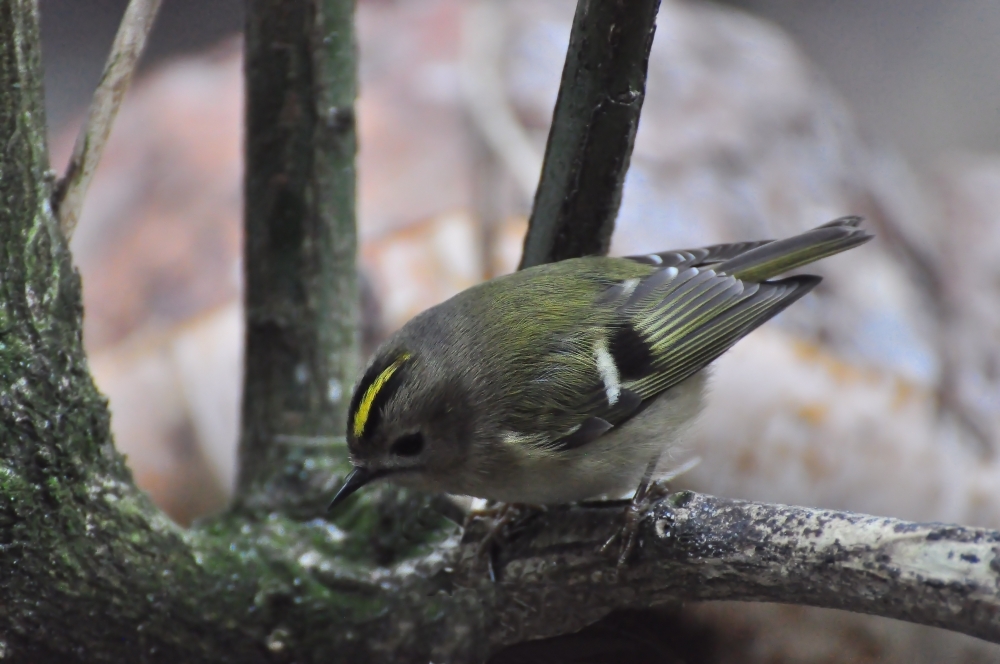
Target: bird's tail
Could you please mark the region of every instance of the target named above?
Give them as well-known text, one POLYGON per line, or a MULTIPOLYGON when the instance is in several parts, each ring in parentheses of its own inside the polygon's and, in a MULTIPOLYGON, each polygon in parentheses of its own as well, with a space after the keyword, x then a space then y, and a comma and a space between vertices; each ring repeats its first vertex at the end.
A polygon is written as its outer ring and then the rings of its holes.
POLYGON ((858 227, 862 220, 860 216, 849 216, 840 218, 798 235, 758 246, 721 263, 714 268, 717 273, 725 273, 744 281, 759 282, 823 258, 849 249, 869 241, 873 236, 858 227))

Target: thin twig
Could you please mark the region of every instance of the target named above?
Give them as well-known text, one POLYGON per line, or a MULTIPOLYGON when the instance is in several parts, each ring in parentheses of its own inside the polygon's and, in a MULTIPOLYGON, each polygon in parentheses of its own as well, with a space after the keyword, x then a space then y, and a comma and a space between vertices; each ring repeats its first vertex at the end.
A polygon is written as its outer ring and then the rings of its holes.
POLYGON ((70 238, 78 223, 87 189, 101 157, 115 118, 130 83, 161 2, 161 0, 131 0, 124 14, 99 83, 94 93, 87 119, 78 136, 73 153, 64 175, 57 183, 53 193, 52 204, 65 238, 70 238))

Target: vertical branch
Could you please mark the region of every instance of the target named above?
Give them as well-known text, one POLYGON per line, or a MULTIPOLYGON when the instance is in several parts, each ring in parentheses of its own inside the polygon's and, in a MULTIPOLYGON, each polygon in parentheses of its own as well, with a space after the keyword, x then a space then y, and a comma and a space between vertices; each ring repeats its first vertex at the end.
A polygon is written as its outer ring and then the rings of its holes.
POLYGON ((302 485, 307 456, 322 459, 339 458, 332 450, 320 451, 315 442, 343 435, 346 418, 345 398, 352 382, 356 342, 356 295, 354 206, 356 137, 353 104, 356 92, 353 0, 251 0, 248 5, 246 40, 247 126, 245 192, 246 355, 242 415, 238 500, 244 507, 287 508, 319 499, 324 487, 302 485))
POLYGON ((38 41, 38 11, 32 0, 16 0, 0 4, 0 133, 4 147, 0 158, 0 253, 0 312, 4 332, 17 312, 6 309, 21 298, 25 269, 24 263, 25 239, 41 226, 51 226, 51 217, 44 214, 43 201, 49 186, 44 175, 48 165, 40 76, 41 59, 38 41))
POLYGON ((540 183, 536 194, 520 268, 578 256, 604 254, 608 250, 645 93, 646 74, 659 0, 579 0, 548 140, 540 183))

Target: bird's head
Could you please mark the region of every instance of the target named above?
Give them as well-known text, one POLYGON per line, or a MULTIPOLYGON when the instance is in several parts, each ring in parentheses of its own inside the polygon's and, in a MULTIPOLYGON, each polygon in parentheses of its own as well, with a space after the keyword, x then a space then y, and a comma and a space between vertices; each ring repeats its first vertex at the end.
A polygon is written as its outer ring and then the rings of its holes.
POLYGON ((363 486, 377 479, 385 478, 402 485, 432 491, 441 491, 448 483, 446 478, 463 463, 471 432, 471 420, 462 390, 457 389, 457 377, 449 376, 446 368, 436 364, 428 354, 391 345, 378 352, 355 387, 348 415, 347 439, 354 469, 331 503, 331 509, 363 486))

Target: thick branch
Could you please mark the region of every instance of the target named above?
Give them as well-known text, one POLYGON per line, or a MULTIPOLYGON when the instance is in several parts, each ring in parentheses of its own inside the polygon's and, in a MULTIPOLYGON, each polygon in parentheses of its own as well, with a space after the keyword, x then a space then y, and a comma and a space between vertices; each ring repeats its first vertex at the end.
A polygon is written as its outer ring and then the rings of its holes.
POLYGON ((842 609, 946 628, 1000 643, 1000 531, 941 524, 916 524, 894 519, 825 510, 739 501, 683 492, 662 499, 646 511, 639 554, 629 566, 619 572, 611 558, 597 552, 618 521, 621 507, 559 508, 531 521, 500 553, 501 582, 493 589, 482 579, 484 572, 473 565, 474 549, 469 544, 451 554, 459 561, 449 583, 464 590, 474 588, 484 605, 484 619, 491 623, 486 633, 494 646, 574 631, 616 609, 646 607, 673 600, 739 600, 775 602, 842 609))
MULTIPOLYGON (((37 6, 33 0, 12 0, 0 3, 0 132, 5 146, 0 155, 0 598, 0 646, 6 662, 140 661, 149 654, 145 645, 161 646, 161 652, 178 652, 163 645, 180 640, 169 635, 208 627, 219 620, 189 610, 182 612, 180 625, 163 608, 212 585, 211 576, 198 571, 181 536, 132 484, 128 470, 111 442, 106 402, 93 385, 82 348, 80 284, 50 205, 52 190, 45 139, 37 6)), ((239 639, 221 629, 212 642, 182 645, 209 653, 246 652, 239 639)))
POLYGON ((564 70, 550 130, 541 178, 536 195, 520 268, 579 256, 604 254, 608 250, 645 94, 646 75, 659 0, 635 0, 628 2, 597 0, 579 0, 574 20, 564 70))
POLYGON ((239 506, 270 509, 280 506, 298 513, 315 513, 334 487, 314 484, 314 475, 303 468, 334 467, 345 458, 343 446, 318 446, 309 442, 344 435, 346 404, 356 362, 356 287, 354 210, 356 137, 353 103, 356 94, 353 0, 254 0, 248 4, 246 37, 247 141, 245 226, 246 312, 246 349, 240 457, 239 506))

